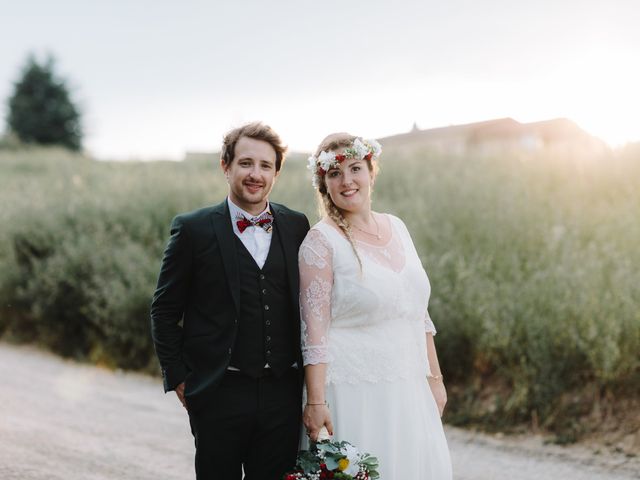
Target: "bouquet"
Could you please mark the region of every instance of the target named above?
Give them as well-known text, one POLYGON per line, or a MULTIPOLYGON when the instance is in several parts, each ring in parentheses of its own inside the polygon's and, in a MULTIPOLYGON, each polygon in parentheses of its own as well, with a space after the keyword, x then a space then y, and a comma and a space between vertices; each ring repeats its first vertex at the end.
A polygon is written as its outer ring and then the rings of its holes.
POLYGON ((379 478, 378 467, 378 460, 369 454, 359 452, 357 448, 348 442, 344 441, 331 441, 324 427, 319 436, 319 442, 312 443, 309 450, 300 451, 298 456, 295 470, 284 475, 283 480, 323 480, 327 479, 342 480, 373 480, 379 478))

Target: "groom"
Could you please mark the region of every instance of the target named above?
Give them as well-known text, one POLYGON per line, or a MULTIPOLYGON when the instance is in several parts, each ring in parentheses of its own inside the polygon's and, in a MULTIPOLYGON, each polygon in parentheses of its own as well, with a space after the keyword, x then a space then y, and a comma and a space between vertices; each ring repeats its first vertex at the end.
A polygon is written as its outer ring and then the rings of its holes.
POLYGON ((171 226, 171 236, 165 250, 156 290, 151 307, 152 336, 162 369, 165 392, 173 390, 187 410, 196 447, 195 463, 197 480, 239 480, 244 470, 246 480, 279 480, 284 472, 294 467, 300 431, 302 368, 299 324, 297 251, 309 228, 307 217, 267 199, 283 164, 286 150, 277 134, 263 123, 251 123, 231 131, 224 137, 220 164, 229 185, 228 197, 220 204, 177 216, 171 226))

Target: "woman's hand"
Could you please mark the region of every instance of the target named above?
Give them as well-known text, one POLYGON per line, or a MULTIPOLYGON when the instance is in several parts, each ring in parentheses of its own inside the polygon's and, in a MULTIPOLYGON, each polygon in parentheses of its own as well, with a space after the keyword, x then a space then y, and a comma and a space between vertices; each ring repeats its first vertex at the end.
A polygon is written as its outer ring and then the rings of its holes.
POLYGON ((442 417, 445 406, 447 402, 447 394, 446 389, 441 376, 439 377, 428 377, 428 382, 435 400, 441 417, 442 417))
POLYGON ((325 404, 311 405, 307 404, 304 409, 303 416, 303 422, 306 428, 308 437, 313 441, 317 441, 319 431, 324 425, 331 436, 333 433, 333 429, 330 412, 328 406, 325 404))

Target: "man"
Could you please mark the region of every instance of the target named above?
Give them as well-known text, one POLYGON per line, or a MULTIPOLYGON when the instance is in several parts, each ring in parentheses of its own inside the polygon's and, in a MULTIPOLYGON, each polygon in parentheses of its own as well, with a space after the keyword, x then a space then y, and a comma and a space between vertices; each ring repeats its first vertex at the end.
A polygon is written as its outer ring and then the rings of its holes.
POLYGON ((297 251, 309 228, 308 220, 304 215, 267 200, 282 166, 286 150, 277 134, 263 123, 251 123, 231 131, 224 138, 220 163, 229 185, 228 197, 221 204, 177 216, 173 221, 151 309, 152 333, 164 380, 165 393, 173 389, 188 412, 196 447, 196 475, 198 480, 238 480, 244 470, 246 480, 277 480, 295 464, 300 428, 302 371, 299 318, 297 251))

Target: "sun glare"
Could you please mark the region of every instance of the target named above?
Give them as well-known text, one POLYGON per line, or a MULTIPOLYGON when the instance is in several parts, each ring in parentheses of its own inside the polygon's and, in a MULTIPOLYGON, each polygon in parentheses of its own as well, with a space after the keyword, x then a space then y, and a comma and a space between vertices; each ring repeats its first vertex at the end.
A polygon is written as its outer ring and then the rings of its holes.
POLYGON ((594 49, 572 62, 568 63, 550 76, 544 87, 547 92, 553 92, 557 102, 566 112, 563 116, 569 117, 590 133, 600 138, 613 146, 640 139, 640 127, 637 121, 637 113, 640 109, 640 97, 637 92, 637 87, 640 82, 640 66, 629 53, 618 51, 606 51, 602 49, 594 49))

